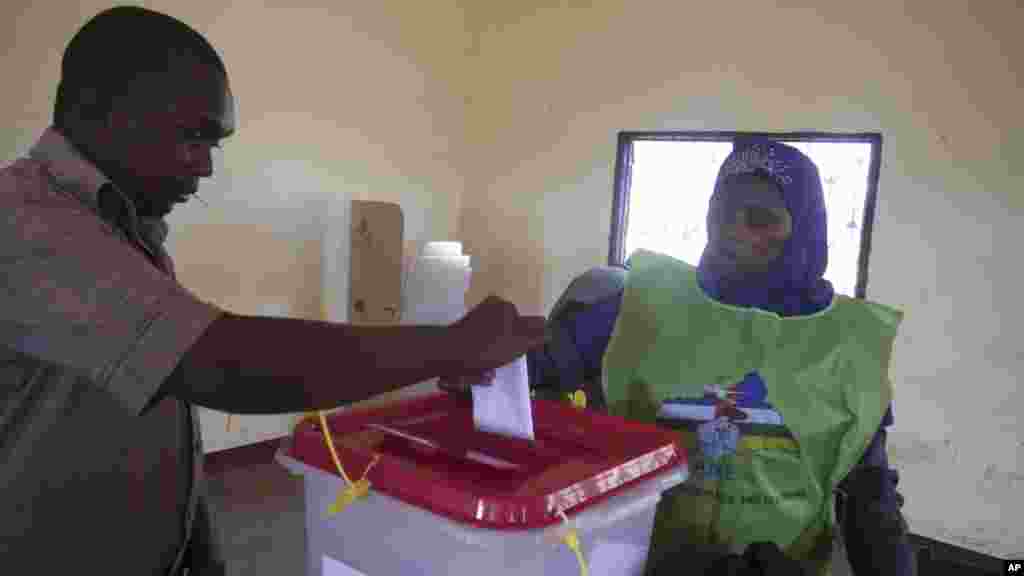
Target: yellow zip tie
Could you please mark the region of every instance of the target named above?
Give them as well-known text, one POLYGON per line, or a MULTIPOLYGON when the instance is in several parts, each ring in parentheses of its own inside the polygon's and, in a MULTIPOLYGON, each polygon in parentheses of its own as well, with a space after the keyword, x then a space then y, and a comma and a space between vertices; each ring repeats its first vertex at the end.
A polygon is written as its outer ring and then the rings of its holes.
POLYGON ((587 403, 586 394, 584 390, 581 389, 569 394, 569 399, 571 403, 574 407, 578 409, 582 409, 586 407, 587 403))
POLYGON ((583 554, 582 549, 576 529, 570 525, 568 519, 562 510, 558 510, 558 514, 569 529, 560 539, 568 548, 574 552, 578 562, 581 576, 588 576, 589 570, 583 554))
POLYGON ((318 415, 316 412, 306 412, 297 418, 297 419, 293 427, 292 431, 293 435, 299 426, 306 422, 316 422, 318 415))
POLYGON ((379 455, 375 454, 373 459, 367 467, 362 476, 357 482, 353 483, 346 474, 338 456, 330 434, 328 424, 322 410, 318 414, 323 435, 335 465, 347 486, 341 491, 336 499, 327 509, 327 515, 331 516, 342 511, 353 502, 367 495, 370 487, 370 483, 366 476, 379 459, 379 455))

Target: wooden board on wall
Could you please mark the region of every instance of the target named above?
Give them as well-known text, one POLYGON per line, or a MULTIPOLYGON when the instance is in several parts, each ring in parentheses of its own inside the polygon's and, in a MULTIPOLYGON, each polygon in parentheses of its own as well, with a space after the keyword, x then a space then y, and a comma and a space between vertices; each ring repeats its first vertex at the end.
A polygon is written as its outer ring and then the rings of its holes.
MULTIPOLYGON (((350 259, 348 317, 351 324, 395 325, 400 319, 401 296, 403 273, 403 247, 404 217, 399 204, 356 200, 351 202, 350 259)), ((316 414, 241 416, 200 409, 200 423, 207 453, 227 452, 236 448, 288 435, 299 420, 316 414)), ((398 391, 377 396, 354 406, 368 407, 389 402, 400 397, 398 391)), ((265 316, 291 316, 286 305, 276 304, 255 312, 265 316)))
POLYGON ((354 200, 352 204, 351 254, 349 318, 353 324, 393 324, 398 322, 400 315, 403 262, 403 235, 404 223, 402 211, 399 205, 394 203, 354 200))
MULTIPOLYGON (((404 220, 400 206, 394 203, 353 200, 351 208, 351 247, 349 319, 354 324, 365 324, 380 325, 396 324, 400 321, 401 294, 403 274, 403 240, 404 220)), ((379 395, 365 401, 354 404, 352 408, 368 408, 391 402, 398 397, 399 391, 379 395)))

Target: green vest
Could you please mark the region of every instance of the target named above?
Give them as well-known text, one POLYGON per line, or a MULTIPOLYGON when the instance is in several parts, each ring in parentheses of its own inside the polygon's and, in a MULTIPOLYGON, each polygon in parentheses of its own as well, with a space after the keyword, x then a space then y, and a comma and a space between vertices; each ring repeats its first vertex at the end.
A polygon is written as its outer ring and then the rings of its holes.
POLYGON ((603 361, 603 381, 609 412, 632 419, 677 427, 690 462, 690 479, 666 495, 658 507, 650 557, 655 558, 683 543, 725 546, 738 553, 755 541, 773 541, 791 556, 805 561, 820 573, 828 573, 835 522, 832 491, 863 456, 893 397, 887 374, 892 345, 903 314, 888 307, 836 295, 828 308, 814 315, 784 318, 762 310, 737 308, 714 301, 700 289, 694 267, 662 255, 639 251, 631 259, 631 268, 615 328, 603 361))

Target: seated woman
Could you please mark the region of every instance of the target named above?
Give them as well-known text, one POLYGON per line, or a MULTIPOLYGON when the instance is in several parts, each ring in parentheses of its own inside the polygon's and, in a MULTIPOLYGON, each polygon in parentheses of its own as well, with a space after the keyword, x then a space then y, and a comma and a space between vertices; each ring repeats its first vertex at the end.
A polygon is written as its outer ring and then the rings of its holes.
POLYGON ((840 526, 850 563, 856 576, 911 575, 915 566, 895 487, 898 475, 887 464, 884 429, 893 423, 888 364, 901 313, 883 306, 838 295, 823 277, 827 263, 826 211, 818 168, 800 151, 774 141, 740 143, 722 165, 707 217, 709 241, 697 268, 665 256, 641 251, 632 256, 624 290, 582 306, 571 306, 552 320, 548 343, 528 355, 531 387, 575 391, 585 380, 600 381, 609 413, 678 428, 690 456, 690 479, 663 499, 657 513, 648 566, 652 574, 684 573, 711 550, 721 551, 717 565, 738 564, 756 573, 787 573, 767 568, 773 562, 789 563, 793 573, 822 574, 829 569, 836 525, 840 526))

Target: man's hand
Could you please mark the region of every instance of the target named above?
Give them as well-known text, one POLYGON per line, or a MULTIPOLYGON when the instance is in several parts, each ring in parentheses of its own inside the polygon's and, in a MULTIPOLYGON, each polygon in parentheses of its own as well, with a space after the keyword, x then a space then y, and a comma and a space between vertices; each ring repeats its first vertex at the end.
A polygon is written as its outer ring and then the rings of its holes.
POLYGON ((284 318, 249 317, 226 314, 212 324, 186 355, 166 382, 164 393, 201 406, 241 414, 301 412, 330 409, 435 378, 466 381, 507 364, 544 342, 544 318, 520 316, 512 304, 492 296, 468 313, 461 321, 449 326, 363 326, 284 318), (342 366, 347 376, 340 382, 336 372, 342 366))
POLYGON ((520 316, 513 304, 494 296, 490 296, 450 327, 446 340, 452 354, 444 372, 440 375, 443 386, 466 390, 469 385, 488 384, 493 378, 494 370, 511 362, 544 343, 545 319, 539 316, 520 316))

